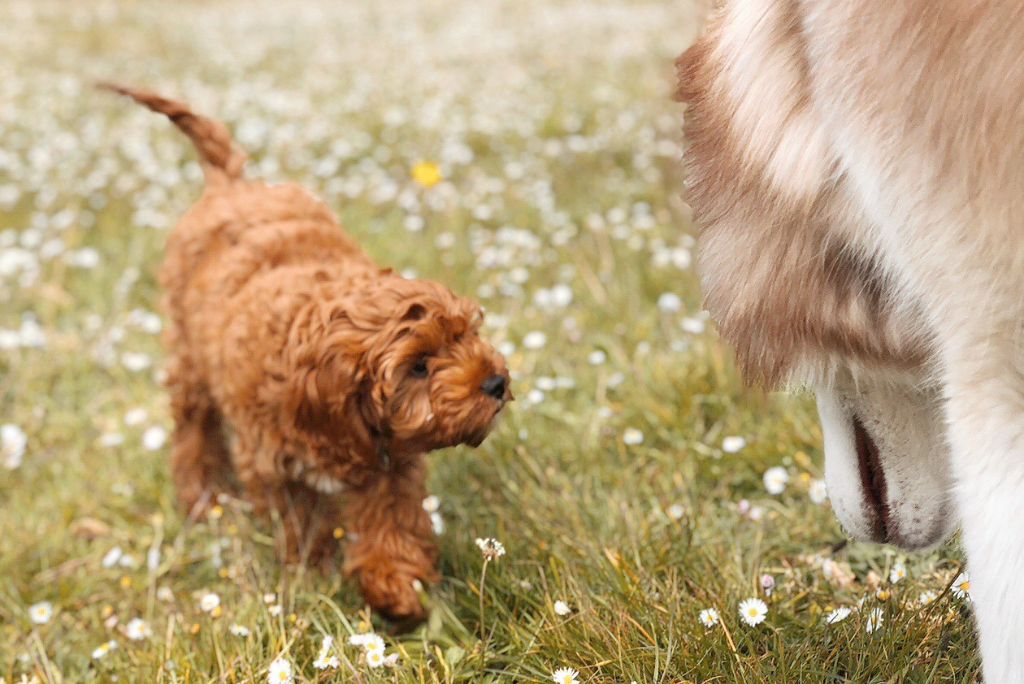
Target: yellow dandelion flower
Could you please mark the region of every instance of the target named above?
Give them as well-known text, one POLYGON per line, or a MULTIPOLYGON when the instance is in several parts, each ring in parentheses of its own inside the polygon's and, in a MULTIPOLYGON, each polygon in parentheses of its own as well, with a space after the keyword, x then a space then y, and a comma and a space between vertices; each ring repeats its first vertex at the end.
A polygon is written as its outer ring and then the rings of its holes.
POLYGON ((415 181, 425 188, 429 188, 441 181, 442 177, 439 167, 435 163, 423 161, 416 164, 412 167, 412 176, 415 181))

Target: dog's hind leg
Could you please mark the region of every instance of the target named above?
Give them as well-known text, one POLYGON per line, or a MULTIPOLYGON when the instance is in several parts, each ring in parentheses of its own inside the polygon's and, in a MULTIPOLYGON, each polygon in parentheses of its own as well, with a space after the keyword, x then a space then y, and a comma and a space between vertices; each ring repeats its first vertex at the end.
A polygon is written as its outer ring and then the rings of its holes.
POLYGON ((187 358, 171 358, 167 382, 171 391, 171 405, 175 426, 171 440, 171 469, 178 499, 193 518, 202 515, 214 504, 217 494, 231 490, 233 479, 231 460, 224 433, 222 417, 204 384, 193 373, 187 358))
POLYGON ((421 505, 426 495, 425 481, 425 459, 422 454, 410 457, 396 458, 389 468, 365 472, 365 480, 347 492, 344 516, 350 540, 345 553, 344 571, 357 579, 363 596, 370 605, 388 618, 400 622, 413 623, 426 617, 415 585, 417 580, 428 582, 436 580, 437 549, 429 516, 421 505))
POLYGON ((303 563, 318 567, 325 572, 332 569, 338 546, 337 538, 342 530, 341 504, 337 495, 329 495, 316 491, 301 482, 263 478, 251 470, 243 470, 240 474, 248 500, 253 504, 254 512, 276 526, 275 542, 279 557, 286 563, 303 563))

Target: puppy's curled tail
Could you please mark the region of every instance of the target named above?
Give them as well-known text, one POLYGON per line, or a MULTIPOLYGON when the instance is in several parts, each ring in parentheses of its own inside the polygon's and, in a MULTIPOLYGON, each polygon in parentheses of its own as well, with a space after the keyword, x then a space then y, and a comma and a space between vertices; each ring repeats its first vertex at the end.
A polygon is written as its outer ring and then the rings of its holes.
POLYGON ((126 87, 111 83, 97 83, 98 88, 128 96, 155 112, 166 115, 180 130, 188 136, 200 156, 207 182, 229 182, 240 178, 247 158, 244 152, 234 146, 228 129, 222 122, 196 114, 184 103, 166 98, 149 91, 126 87))

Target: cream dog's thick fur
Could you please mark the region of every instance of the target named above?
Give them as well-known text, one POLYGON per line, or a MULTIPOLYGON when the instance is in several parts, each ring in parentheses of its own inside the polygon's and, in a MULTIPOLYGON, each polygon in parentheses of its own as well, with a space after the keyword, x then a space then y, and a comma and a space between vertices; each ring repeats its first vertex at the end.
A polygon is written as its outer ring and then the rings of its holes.
POLYGON ((960 521, 968 556, 986 683, 1024 683, 1024 326, 1024 4, 991 0, 726 0, 704 37, 680 58, 680 98, 687 102, 689 196, 702 229, 701 268, 707 303, 747 369, 771 382, 802 378, 815 388, 825 435, 826 474, 836 511, 847 530, 860 537, 914 547, 937 543, 960 521))

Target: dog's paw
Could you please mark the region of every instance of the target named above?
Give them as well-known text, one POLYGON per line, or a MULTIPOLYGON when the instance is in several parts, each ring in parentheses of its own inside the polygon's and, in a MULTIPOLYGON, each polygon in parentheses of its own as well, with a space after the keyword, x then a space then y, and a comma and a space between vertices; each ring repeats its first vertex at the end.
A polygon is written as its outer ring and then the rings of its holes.
POLYGON ((420 597, 421 579, 412 574, 393 569, 368 567, 363 569, 357 574, 363 596, 370 606, 388 620, 407 629, 412 627, 426 619, 427 613, 420 597))

